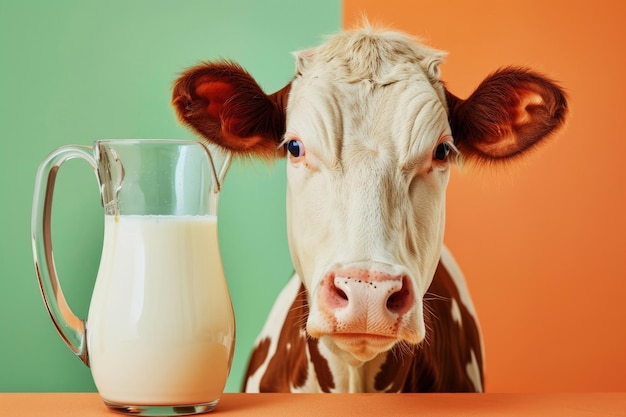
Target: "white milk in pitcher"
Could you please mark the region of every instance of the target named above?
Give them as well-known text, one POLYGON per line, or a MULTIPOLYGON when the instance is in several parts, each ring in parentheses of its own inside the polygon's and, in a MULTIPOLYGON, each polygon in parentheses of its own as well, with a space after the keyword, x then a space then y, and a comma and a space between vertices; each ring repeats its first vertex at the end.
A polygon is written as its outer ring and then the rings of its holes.
POLYGON ((219 254, 215 216, 105 216, 105 231, 102 256, 87 321, 87 341, 91 369, 98 390, 105 401, 128 405, 184 405, 208 403, 220 399, 230 368, 235 335, 234 318, 219 254))

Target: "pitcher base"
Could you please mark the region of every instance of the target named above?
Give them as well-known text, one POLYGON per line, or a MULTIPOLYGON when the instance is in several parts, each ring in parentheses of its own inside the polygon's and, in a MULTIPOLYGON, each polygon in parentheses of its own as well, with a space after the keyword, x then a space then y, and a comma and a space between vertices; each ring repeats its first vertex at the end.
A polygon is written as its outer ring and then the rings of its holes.
POLYGON ((145 416, 178 416, 193 415, 205 413, 212 411, 216 406, 219 400, 216 400, 208 403, 185 405, 166 406, 132 405, 120 404, 104 400, 105 405, 112 411, 128 415, 145 416))

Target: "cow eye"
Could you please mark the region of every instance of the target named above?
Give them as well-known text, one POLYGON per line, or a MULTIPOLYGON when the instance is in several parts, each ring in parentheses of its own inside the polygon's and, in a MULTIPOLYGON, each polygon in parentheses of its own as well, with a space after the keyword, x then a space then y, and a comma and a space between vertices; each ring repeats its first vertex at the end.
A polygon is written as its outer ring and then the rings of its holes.
POLYGON ((447 158, 451 151, 450 145, 446 142, 441 142, 437 147, 434 154, 434 158, 439 161, 443 161, 447 158))
POLYGON ((295 158, 299 158, 303 156, 304 156, 304 146, 302 142, 298 140, 293 139, 289 141, 287 145, 287 149, 291 155, 295 158))

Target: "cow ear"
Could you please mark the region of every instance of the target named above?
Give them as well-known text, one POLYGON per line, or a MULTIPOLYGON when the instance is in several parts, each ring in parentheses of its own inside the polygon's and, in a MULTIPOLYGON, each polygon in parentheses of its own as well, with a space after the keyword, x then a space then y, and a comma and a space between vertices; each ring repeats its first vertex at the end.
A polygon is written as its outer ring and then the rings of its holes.
POLYGON ((172 104, 180 121, 190 127, 206 139, 228 150, 240 155, 247 155, 271 158, 284 155, 285 151, 279 147, 285 130, 285 111, 290 85, 271 95, 266 95, 252 76, 237 64, 228 62, 206 63, 190 68, 181 75, 175 83, 173 90, 172 104))
POLYGON ((463 100, 446 91, 452 132, 457 147, 466 159, 478 162, 494 162, 511 159, 522 155, 563 126, 568 114, 567 97, 563 90, 552 81, 536 72, 523 68, 509 67, 497 71, 485 79, 467 100, 463 100))

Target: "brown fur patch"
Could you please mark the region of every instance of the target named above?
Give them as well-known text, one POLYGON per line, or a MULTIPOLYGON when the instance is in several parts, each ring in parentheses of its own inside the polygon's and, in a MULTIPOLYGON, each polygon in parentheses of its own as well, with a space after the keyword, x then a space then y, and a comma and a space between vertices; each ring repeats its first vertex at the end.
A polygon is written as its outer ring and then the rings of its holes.
POLYGON ((375 380, 375 389, 393 392, 474 392, 475 388, 471 378, 467 375, 466 366, 472 359, 471 354, 473 350, 480 370, 481 384, 483 380, 483 365, 480 335, 477 324, 470 313, 461 301, 459 292, 450 275, 443 265, 439 263, 433 280, 425 298, 425 312, 427 327, 427 339, 419 345, 412 348, 410 354, 397 346, 387 353, 387 358, 375 380), (462 327, 452 318, 452 298, 456 301, 461 313, 462 327))
POLYGON ((248 362, 247 375, 251 375, 255 374, 262 364, 266 361, 271 343, 271 341, 268 337, 259 342, 253 351, 248 362))
POLYGON ((306 353, 307 342, 304 331, 304 323, 303 319, 308 313, 308 307, 304 290, 302 290, 294 301, 283 324, 276 351, 274 355, 270 360, 267 369, 260 382, 260 392, 291 392, 292 387, 296 388, 303 386, 307 379, 309 362, 306 353))
POLYGON ((331 389, 335 388, 335 385, 333 376, 327 361, 320 353, 318 348, 319 340, 317 339, 309 338, 308 344, 310 357, 314 367, 319 385, 322 391, 323 392, 330 393, 331 389))

